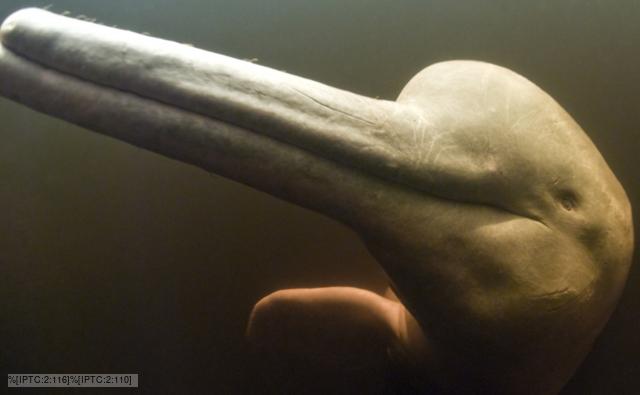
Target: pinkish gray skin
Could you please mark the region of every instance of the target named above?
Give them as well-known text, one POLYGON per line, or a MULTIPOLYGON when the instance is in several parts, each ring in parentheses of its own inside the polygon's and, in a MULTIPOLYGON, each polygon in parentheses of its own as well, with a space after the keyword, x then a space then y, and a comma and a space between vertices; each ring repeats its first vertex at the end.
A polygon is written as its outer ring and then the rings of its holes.
POLYGON ((450 61, 429 66, 409 81, 396 101, 371 99, 268 68, 167 41, 60 16, 42 10, 26 9, 13 14, 2 24, 0 55, 0 94, 36 110, 221 175, 334 218, 355 230, 390 278, 403 305, 417 320, 425 344, 415 346, 421 362, 421 374, 451 392, 534 394, 557 393, 583 359, 614 308, 625 283, 633 249, 631 208, 622 187, 584 131, 552 98, 524 77, 499 66, 473 61, 450 61))

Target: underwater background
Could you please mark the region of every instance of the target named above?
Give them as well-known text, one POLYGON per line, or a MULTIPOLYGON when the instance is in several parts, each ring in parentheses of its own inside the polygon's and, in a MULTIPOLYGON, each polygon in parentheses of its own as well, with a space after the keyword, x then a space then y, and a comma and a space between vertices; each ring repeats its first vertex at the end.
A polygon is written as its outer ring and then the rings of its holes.
MULTIPOLYGON (((31 111, 0 98, 0 373, 140 373, 140 393, 245 393, 253 391, 246 367, 248 357, 243 337, 250 309, 259 298, 280 288, 350 285, 382 292, 387 280, 353 232, 321 216, 206 172, 31 111)), ((534 0, 411 0, 187 0, 33 1, 1 0, 0 19, 25 6, 50 6, 50 10, 192 45, 275 68, 368 96, 393 99, 412 76, 433 62, 451 59, 473 59, 496 63, 519 72, 551 94, 585 129, 625 188, 637 215, 640 202, 640 4, 637 0, 534 0)), ((624 296, 594 349, 562 394, 637 394, 640 383, 640 269, 637 252, 624 296)))

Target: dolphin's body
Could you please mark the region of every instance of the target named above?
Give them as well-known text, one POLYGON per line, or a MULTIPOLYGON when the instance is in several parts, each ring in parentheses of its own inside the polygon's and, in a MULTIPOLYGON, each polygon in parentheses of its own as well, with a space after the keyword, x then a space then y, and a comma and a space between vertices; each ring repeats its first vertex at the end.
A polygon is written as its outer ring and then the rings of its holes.
POLYGON ((402 303, 418 322, 425 339, 423 374, 454 393, 463 380, 472 392, 542 394, 558 392, 582 360, 614 308, 626 280, 633 247, 631 208, 622 187, 584 131, 552 98, 528 80, 504 68, 480 62, 454 61, 435 64, 418 73, 405 87, 396 102, 371 99, 271 69, 167 41, 59 16, 42 10, 26 9, 13 14, 2 24, 0 55, 0 94, 42 112, 228 177, 293 203, 324 213, 354 229, 391 279, 402 303))

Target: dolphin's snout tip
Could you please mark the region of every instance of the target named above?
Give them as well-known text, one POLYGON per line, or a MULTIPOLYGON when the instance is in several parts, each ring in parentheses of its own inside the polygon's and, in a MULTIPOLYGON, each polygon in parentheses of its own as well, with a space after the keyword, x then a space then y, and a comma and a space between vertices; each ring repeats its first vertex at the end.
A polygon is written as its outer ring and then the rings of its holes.
POLYGON ((5 43, 6 45, 7 40, 16 29, 18 25, 19 21, 25 17, 29 17, 29 15, 33 15, 35 8, 26 8, 17 11, 9 15, 2 23, 0 27, 0 42, 5 43))
POLYGON ((0 27, 0 41, 1 43, 5 43, 6 36, 7 38, 15 28, 17 24, 17 21, 15 17, 14 18, 15 12, 5 19, 0 27))
POLYGON ((18 10, 9 15, 2 23, 0 27, 0 42, 7 43, 8 40, 17 29, 21 21, 32 21, 43 18, 47 13, 47 11, 37 8, 32 7, 18 10))

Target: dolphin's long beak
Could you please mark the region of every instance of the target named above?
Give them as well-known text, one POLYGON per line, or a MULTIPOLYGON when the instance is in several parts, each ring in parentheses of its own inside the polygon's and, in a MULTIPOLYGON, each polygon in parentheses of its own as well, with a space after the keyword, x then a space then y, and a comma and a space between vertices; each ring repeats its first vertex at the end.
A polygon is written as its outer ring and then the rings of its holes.
POLYGON ((403 127, 388 127, 394 122, 411 122, 415 114, 396 103, 367 98, 282 72, 176 43, 61 16, 38 9, 25 9, 12 14, 2 25, 2 46, 0 50, 0 94, 40 111, 133 144, 228 177, 344 221, 350 221, 355 205, 367 205, 367 190, 372 202, 380 200, 380 179, 364 172, 376 171, 392 176, 407 156, 404 151, 413 145, 408 136, 402 136, 403 127), (396 116, 404 110, 404 117, 396 116))

